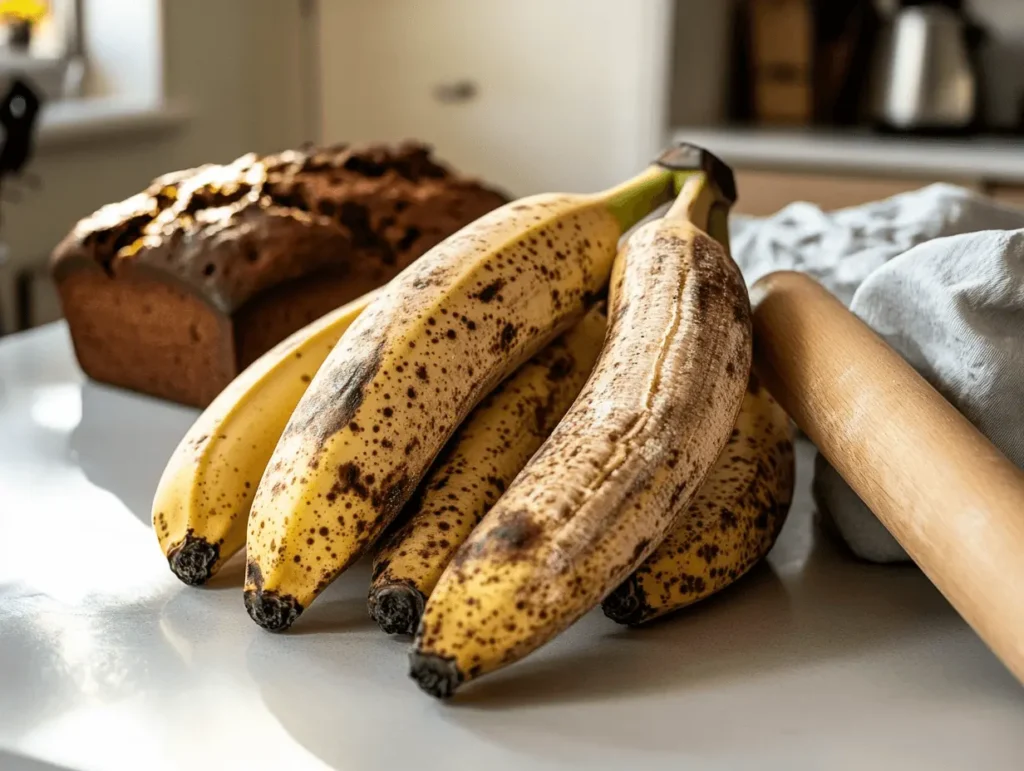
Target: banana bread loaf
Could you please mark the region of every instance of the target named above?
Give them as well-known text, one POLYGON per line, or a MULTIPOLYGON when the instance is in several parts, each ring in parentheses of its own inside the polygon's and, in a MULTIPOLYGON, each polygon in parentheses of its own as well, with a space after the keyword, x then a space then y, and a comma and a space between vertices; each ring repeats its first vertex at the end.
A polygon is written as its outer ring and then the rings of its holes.
POLYGON ((145 191, 122 202, 106 206, 80 222, 55 250, 51 265, 79 363, 90 378, 190 405, 205 406, 243 368, 285 336, 330 310, 385 283, 435 244, 506 201, 502 194, 455 174, 432 159, 428 148, 412 143, 399 146, 336 147, 266 156, 247 155, 228 165, 208 165, 159 177, 145 191))

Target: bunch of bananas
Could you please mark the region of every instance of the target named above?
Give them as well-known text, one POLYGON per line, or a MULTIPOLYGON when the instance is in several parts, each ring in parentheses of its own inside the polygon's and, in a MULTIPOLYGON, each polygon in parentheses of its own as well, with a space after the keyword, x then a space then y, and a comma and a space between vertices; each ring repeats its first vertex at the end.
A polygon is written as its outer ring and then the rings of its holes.
POLYGON ((158 486, 153 512, 155 530, 173 572, 188 584, 202 584, 231 556, 246 546, 245 608, 256 623, 271 631, 286 630, 337 575, 372 550, 374 563, 368 610, 385 632, 414 634, 410 674, 425 691, 447 697, 463 683, 530 654, 599 603, 615 622, 639 624, 705 598, 735 581, 769 551, 787 514, 793 487, 793 451, 789 420, 751 371, 751 311, 743 279, 728 252, 727 217, 736 193, 730 169, 702 149, 683 145, 672 148, 641 175, 600 195, 540 195, 515 202, 485 216, 437 246, 383 288, 320 319, 274 348, 240 375, 199 418, 175 451, 158 486), (666 215, 637 228, 619 251, 622 234, 675 197, 666 215))

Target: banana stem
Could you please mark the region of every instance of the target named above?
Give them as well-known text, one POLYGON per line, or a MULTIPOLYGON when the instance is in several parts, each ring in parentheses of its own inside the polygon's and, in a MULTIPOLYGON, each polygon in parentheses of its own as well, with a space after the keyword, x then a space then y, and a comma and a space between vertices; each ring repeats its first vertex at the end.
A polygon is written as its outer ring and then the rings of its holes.
POLYGON ((718 241, 729 251, 728 214, 730 206, 728 200, 723 197, 710 177, 705 172, 697 172, 686 175, 676 200, 665 215, 666 218, 686 220, 718 241))
POLYGON ((729 212, 729 206, 725 203, 714 206, 712 209, 709 218, 708 234, 723 246, 727 254, 731 255, 731 250, 728 220, 729 212))
POLYGON ((626 231, 663 204, 668 203, 672 198, 679 173, 657 165, 652 165, 639 175, 623 183, 598 194, 597 198, 603 201, 620 225, 622 232, 626 231))
POLYGON ((702 172, 691 173, 685 180, 675 200, 665 216, 669 219, 685 219, 704 231, 708 229, 711 211, 716 201, 716 196, 711 183, 706 174, 702 172))

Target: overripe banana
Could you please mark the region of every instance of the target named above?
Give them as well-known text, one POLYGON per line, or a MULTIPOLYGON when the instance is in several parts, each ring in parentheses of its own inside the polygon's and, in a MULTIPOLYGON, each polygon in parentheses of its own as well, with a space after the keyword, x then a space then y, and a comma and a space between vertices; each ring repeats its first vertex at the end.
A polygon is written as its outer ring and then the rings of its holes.
POLYGON ((288 337, 247 367, 201 414, 174 451, 163 473, 156 492, 152 512, 154 529, 172 570, 185 584, 204 584, 245 542, 247 517, 256 488, 291 413, 303 395, 315 373, 339 339, 372 298, 372 293, 328 314, 288 337))
POLYGON ((407 500, 442 447, 475 404, 511 372, 568 327, 577 322, 607 283, 619 238, 625 230, 670 197, 676 174, 663 166, 654 166, 630 182, 599 195, 542 195, 511 203, 484 216, 432 249, 389 283, 346 333, 313 380, 286 427, 255 496, 248 523, 245 604, 252 619, 269 630, 284 630, 339 573, 371 545, 407 500))
POLYGON ((793 495, 795 468, 792 429, 787 415, 752 373, 736 427, 701 489, 667 537, 642 565, 601 604, 606 615, 621 624, 640 624, 692 604, 715 593, 735 582, 770 551, 785 521, 793 495))
POLYGON ((411 674, 421 688, 438 697, 450 696, 462 683, 521 658, 559 633, 618 586, 654 549, 673 527, 675 513, 691 501, 726 443, 735 424, 748 381, 751 357, 750 303, 739 271, 722 245, 707 234, 708 229, 722 232, 735 194, 731 171, 709 154, 680 147, 678 161, 693 168, 669 214, 636 230, 617 258, 612 276, 607 340, 590 379, 564 419, 453 558, 427 602, 410 658, 411 674))
POLYGON ((408 520, 377 548, 368 603, 370 614, 386 633, 414 634, 426 599, 453 555, 562 418, 583 387, 600 352, 606 329, 605 309, 595 307, 582 321, 546 347, 489 394, 472 412, 447 445, 410 507, 408 520))

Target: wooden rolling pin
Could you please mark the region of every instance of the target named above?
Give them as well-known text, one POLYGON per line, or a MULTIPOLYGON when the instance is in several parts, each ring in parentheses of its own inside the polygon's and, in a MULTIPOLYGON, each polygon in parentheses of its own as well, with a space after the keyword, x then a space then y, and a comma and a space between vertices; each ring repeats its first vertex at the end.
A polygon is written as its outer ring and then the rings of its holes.
POLYGON ((754 367, 778 401, 956 609, 1020 681, 1024 684, 1024 474, 890 347, 813 279, 794 272, 778 272, 760 279, 751 290, 755 336, 754 367))

